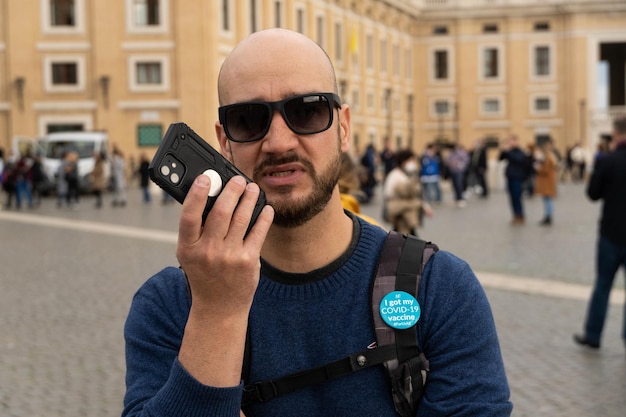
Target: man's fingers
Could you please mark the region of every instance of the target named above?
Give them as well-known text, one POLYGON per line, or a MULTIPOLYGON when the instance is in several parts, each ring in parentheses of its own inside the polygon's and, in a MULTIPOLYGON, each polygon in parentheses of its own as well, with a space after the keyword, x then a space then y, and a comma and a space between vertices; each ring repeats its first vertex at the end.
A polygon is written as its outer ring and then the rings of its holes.
POLYGON ((203 234, 209 237, 215 237, 223 239, 230 233, 230 227, 234 213, 239 202, 246 187, 246 182, 244 178, 240 176, 235 176, 228 181, 212 207, 206 219, 203 234))
POLYGON ((190 244, 198 240, 201 233, 202 216, 207 200, 211 182, 208 176, 202 174, 197 177, 188 192, 183 203, 179 224, 179 242, 190 244))

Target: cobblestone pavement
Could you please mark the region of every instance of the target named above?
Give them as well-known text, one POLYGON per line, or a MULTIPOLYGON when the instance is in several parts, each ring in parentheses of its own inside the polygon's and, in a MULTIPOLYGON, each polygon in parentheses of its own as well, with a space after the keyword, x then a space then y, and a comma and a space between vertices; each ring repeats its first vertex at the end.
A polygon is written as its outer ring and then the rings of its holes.
MULTIPOLYGON (((92 199, 84 198, 77 210, 57 209, 52 199, 46 199, 38 210, 0 211, 0 417, 107 417, 120 415, 124 388, 124 351, 122 329, 133 293, 149 276, 166 265, 177 263, 174 255, 179 205, 161 205, 158 199, 150 205, 141 204, 138 190, 132 189, 127 207, 94 209, 92 199)), ((583 184, 562 185, 556 204, 555 224, 549 228, 538 227, 542 208, 540 199, 526 199, 527 223, 524 227, 510 227, 507 197, 496 189, 487 201, 470 197, 468 207, 459 210, 448 200, 435 208, 435 216, 427 219, 419 234, 469 261, 484 285, 493 308, 515 406, 513 416, 527 416, 623 416, 626 405, 626 357, 620 334, 624 298, 622 273, 616 284, 602 347, 598 352, 580 348, 571 341, 571 334, 580 330, 593 277, 593 262, 599 206, 585 199, 583 184)), ((380 206, 378 198, 362 210, 379 218, 380 206)))

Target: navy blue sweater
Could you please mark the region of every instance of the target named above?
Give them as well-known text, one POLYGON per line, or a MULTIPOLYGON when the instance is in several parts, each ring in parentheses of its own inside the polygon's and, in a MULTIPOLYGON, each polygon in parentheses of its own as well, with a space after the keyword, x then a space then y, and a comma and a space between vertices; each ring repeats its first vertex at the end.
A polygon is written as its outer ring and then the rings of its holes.
MULTIPOLYGON (((250 314, 251 358, 250 379, 254 381, 270 379, 334 361, 364 349, 375 340, 370 309, 370 287, 386 231, 358 219, 352 246, 345 255, 327 267, 309 274, 287 277, 267 265, 262 268, 260 281, 250 314), (286 277, 298 284, 284 283, 286 277)), ((418 324, 420 342, 432 369, 416 416, 510 416, 512 406, 494 322, 486 296, 470 267, 463 261, 444 251, 439 251, 431 259, 425 270, 418 299, 423 312, 418 324)), ((178 362, 177 357, 190 307, 184 276, 178 268, 166 268, 148 280, 135 294, 125 328, 127 371, 127 387, 123 416, 180 417, 239 416, 243 385, 227 388, 204 386, 192 377, 178 362)), ((249 416, 397 416, 382 365, 254 405, 249 416)))

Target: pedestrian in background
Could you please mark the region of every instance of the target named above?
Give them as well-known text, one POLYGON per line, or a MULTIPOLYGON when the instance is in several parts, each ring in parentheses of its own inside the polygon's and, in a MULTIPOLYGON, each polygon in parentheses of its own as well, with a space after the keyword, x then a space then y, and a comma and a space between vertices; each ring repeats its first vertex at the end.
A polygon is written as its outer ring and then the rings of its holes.
POLYGON ((92 185, 93 189, 93 193, 96 199, 95 206, 97 208, 102 208, 102 194, 106 184, 107 180, 105 171, 106 155, 104 152, 94 152, 94 158, 95 162, 94 164, 94 168, 91 174, 92 185))
POLYGON ((67 159, 68 151, 62 151, 60 163, 56 173, 56 180, 57 208, 61 208, 66 202, 68 191, 68 183, 66 179, 66 168, 68 163, 67 159))
POLYGON ((341 158, 341 165, 338 182, 338 186, 342 205, 344 209, 353 213, 372 224, 380 226, 379 222, 373 218, 362 213, 360 207, 360 202, 363 198, 362 191, 360 190, 357 169, 352 158, 348 153, 342 153, 341 158))
POLYGON ((501 150, 499 157, 499 161, 506 161, 507 165, 505 171, 507 186, 513 218, 511 222, 514 225, 520 225, 524 224, 525 218, 522 198, 524 182, 528 177, 530 168, 528 155, 522 149, 519 145, 518 139, 516 135, 511 135, 501 150))
POLYGON ((116 146, 113 150, 111 165, 111 173, 114 197, 112 203, 113 207, 124 207, 127 201, 126 188, 126 169, 125 160, 123 154, 116 146))
POLYGON ((527 162, 528 169, 526 178, 523 184, 523 195, 525 191, 527 197, 530 198, 534 197, 535 193, 535 181, 534 160, 536 148, 534 144, 530 143, 532 144, 528 144, 525 152, 527 156, 528 161, 527 162))
POLYGON ((482 198, 487 198, 489 193, 488 185, 486 177, 487 171, 487 149, 483 139, 478 139, 470 153, 470 177, 473 179, 472 184, 474 187, 478 187, 477 193, 482 198))
POLYGON ((553 150, 553 144, 550 139, 537 147, 534 158, 535 186, 535 194, 542 196, 544 209, 544 216, 539 225, 548 226, 552 224, 554 209, 554 199, 557 194, 557 181, 558 161, 556 155, 553 150))
POLYGON ((464 196, 465 188, 465 178, 470 162, 468 153, 461 144, 457 143, 454 147, 448 154, 446 158, 446 165, 450 174, 450 178, 452 182, 454 193, 455 202, 458 207, 465 207, 467 203, 464 196))
POLYGON ((361 165, 365 168, 362 172, 361 179, 361 188, 367 197, 364 203, 368 203, 373 197, 375 193, 375 187, 377 183, 376 175, 377 159, 377 154, 373 144, 369 144, 361 157, 361 165))
POLYGON ((409 149, 404 149, 397 152, 396 157, 396 166, 388 175, 383 185, 384 207, 384 215, 387 222, 391 223, 392 229, 401 233, 417 235, 417 229, 421 224, 423 214, 432 215, 432 211, 429 205, 422 200, 420 183, 417 176, 418 166, 416 155, 409 149))
POLYGON ((138 173, 140 180, 140 186, 142 190, 142 196, 144 204, 149 204, 151 201, 151 196, 149 188, 150 184, 150 180, 149 171, 150 160, 145 152, 140 155, 140 160, 138 169, 138 173))
POLYGON ((48 179, 43 166, 42 157, 41 153, 37 152, 33 158, 33 164, 31 168, 32 178, 32 186, 33 206, 38 208, 41 204, 42 196, 44 188, 48 185, 48 179))
POLYGON ((34 162, 30 149, 27 149, 24 153, 18 160, 15 167, 15 187, 16 203, 17 209, 21 208, 23 199, 26 200, 29 208, 33 208, 32 183, 32 167, 34 162))
MULTIPOLYGON (((596 254, 596 274, 593 291, 588 307, 583 334, 574 334, 575 343, 593 348, 599 348, 606 317, 609 297, 617 271, 621 265, 626 273, 626 117, 622 117, 615 120, 613 126, 613 135, 610 153, 597 160, 587 187, 587 196, 594 201, 603 200, 596 254)), ((624 306, 622 337, 626 348, 626 306, 624 306)))
POLYGON ((17 161, 13 153, 11 153, 4 164, 2 175, 2 189, 6 192, 5 208, 12 208, 13 196, 15 195, 16 173, 16 165, 17 161))
POLYGON ((80 195, 79 183, 78 160, 78 152, 72 151, 67 154, 66 158, 67 162, 65 166, 65 177, 67 184, 66 205, 71 208, 76 208, 79 203, 80 195))
POLYGON ((395 152, 392 150, 390 142, 391 142, 389 138, 386 138, 384 142, 384 147, 380 154, 380 159, 384 170, 384 174, 383 181, 389 173, 395 166, 395 152))
POLYGON ((423 198, 429 203, 441 204, 440 171, 441 161, 436 149, 436 145, 430 142, 427 146, 421 159, 421 167, 420 178, 423 188, 423 198))

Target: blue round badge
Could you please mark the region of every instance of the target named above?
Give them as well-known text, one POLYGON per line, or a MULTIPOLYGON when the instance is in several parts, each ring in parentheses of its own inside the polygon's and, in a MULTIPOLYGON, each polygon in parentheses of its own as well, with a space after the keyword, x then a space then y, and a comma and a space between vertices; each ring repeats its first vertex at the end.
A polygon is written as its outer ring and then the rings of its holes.
POLYGON ((415 297, 408 293, 403 291, 394 291, 385 295, 381 301, 379 309, 382 318, 386 324, 395 329, 408 329, 415 325, 419 320, 421 313, 421 309, 418 302, 415 297))

